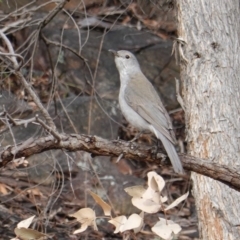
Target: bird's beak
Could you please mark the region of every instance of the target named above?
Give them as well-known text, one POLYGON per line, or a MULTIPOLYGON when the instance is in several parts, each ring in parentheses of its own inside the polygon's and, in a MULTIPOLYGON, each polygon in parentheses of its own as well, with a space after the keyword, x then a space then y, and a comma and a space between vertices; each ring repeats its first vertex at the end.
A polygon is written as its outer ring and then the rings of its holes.
POLYGON ((107 50, 115 55, 113 56, 118 56, 118 52, 114 50, 111 49, 107 50))

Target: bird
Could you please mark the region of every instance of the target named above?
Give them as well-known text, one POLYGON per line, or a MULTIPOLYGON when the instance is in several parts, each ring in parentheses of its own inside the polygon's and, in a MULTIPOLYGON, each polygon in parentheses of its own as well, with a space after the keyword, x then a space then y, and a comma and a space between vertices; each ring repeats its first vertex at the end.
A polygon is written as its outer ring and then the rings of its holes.
POLYGON ((143 73, 137 59, 134 54, 126 50, 121 50, 117 51, 113 50, 108 50, 114 54, 115 62, 117 68, 120 76, 119 104, 123 115, 130 124, 141 131, 150 131, 162 142, 175 172, 179 174, 184 174, 183 167, 175 148, 176 141, 170 118, 158 94, 151 83, 143 73))

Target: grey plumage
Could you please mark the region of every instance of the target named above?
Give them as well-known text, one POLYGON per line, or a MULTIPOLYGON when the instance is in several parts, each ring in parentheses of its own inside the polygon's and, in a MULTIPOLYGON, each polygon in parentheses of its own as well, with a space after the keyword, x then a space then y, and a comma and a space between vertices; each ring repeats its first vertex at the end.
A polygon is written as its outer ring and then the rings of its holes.
POLYGON ((123 114, 129 123, 141 130, 149 130, 155 134, 157 138, 161 140, 167 152, 173 166, 175 172, 180 173, 184 173, 181 162, 174 147, 175 142, 176 142, 170 118, 160 99, 160 98, 152 85, 142 72, 137 60, 133 54, 125 50, 117 51, 110 50, 115 54, 115 62, 120 75, 121 85, 119 95, 119 103, 123 114))

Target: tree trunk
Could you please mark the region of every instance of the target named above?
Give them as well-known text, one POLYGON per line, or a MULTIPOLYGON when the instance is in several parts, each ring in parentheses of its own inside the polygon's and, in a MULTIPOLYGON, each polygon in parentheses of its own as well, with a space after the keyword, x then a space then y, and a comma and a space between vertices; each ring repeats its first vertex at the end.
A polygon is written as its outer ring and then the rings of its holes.
MULTIPOLYGON (((228 165, 236 169, 240 169, 240 53, 239 49, 240 17, 240 11, 239 0, 193 0, 189 1, 183 0, 176 1, 178 12, 178 36, 188 42, 183 52, 188 61, 187 65, 181 64, 181 78, 183 90, 183 97, 186 109, 186 115, 188 150, 188 154, 220 163, 228 165)), ((194 185, 193 190, 196 202, 196 206, 198 213, 200 234, 202 239, 207 240, 224 240, 231 239, 233 240, 240 239, 240 193, 233 190, 223 184, 209 178, 196 174, 192 173, 192 177, 194 185)))

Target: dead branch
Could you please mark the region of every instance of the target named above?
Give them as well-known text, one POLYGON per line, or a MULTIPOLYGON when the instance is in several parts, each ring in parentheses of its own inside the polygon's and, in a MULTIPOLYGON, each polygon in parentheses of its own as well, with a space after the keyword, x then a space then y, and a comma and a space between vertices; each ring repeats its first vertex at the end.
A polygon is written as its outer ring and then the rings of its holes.
MULTIPOLYGON (((19 64, 16 58, 17 57, 19 57, 19 55, 14 53, 15 52, 11 43, 8 38, 4 32, 7 29, 2 30, 1 28, 0 31, 0 36, 4 41, 7 46, 9 53, 1 53, 0 51, 0 55, 5 55, 7 54, 9 56, 13 66, 14 74, 23 85, 38 107, 42 113, 47 123, 54 133, 55 136, 59 135, 56 130, 56 127, 53 121, 48 112, 43 106, 41 102, 34 91, 21 72, 21 70, 22 64, 19 64)), ((45 27, 63 8, 64 6, 68 1, 69 0, 64 0, 57 5, 54 10, 49 13, 45 19, 43 19, 39 25, 39 31, 45 27)), ((23 58, 20 55, 21 59, 23 58)))
POLYGON ((64 48, 64 49, 68 50, 78 57, 82 60, 83 60, 86 65, 87 60, 88 59, 86 59, 76 51, 72 48, 63 44, 64 43, 61 43, 47 39, 44 35, 44 34, 41 33, 41 37, 45 43, 46 45, 50 45, 50 44, 55 46, 64 48))
MULTIPOLYGON (((118 140, 114 140, 110 141, 97 136, 70 134, 72 135, 64 135, 60 141, 56 141, 54 136, 43 137, 32 140, 31 143, 26 144, 22 143, 15 146, 9 146, 0 153, 1 158, 0 163, 0 167, 4 167, 15 158, 28 157, 32 155, 53 149, 62 149, 68 151, 76 151, 80 150, 88 152, 95 156, 108 156, 117 157, 122 154, 124 158, 135 160, 146 161, 156 164, 161 165, 166 157, 165 155, 159 152, 156 155, 156 149, 152 147, 143 146, 135 143, 118 140)), ((228 166, 222 165, 205 160, 182 154, 179 154, 185 170, 193 171, 219 181, 240 192, 240 174, 237 170, 229 168, 228 166)))
POLYGON ((12 45, 6 35, 0 30, 0 36, 2 37, 8 48, 9 52, 11 55, 10 59, 11 59, 14 69, 15 72, 14 73, 15 75, 23 85, 33 99, 33 100, 36 104, 42 113, 50 127, 53 129, 56 129, 55 125, 47 110, 44 108, 41 102, 29 83, 27 81, 21 72, 20 67, 21 67, 18 62, 16 58, 16 55, 13 49, 12 45))
POLYGON ((31 96, 33 100, 36 104, 46 120, 50 127, 54 130, 56 129, 56 127, 51 117, 48 112, 43 106, 41 102, 38 97, 34 91, 31 86, 24 77, 20 70, 16 71, 14 72, 16 73, 14 73, 17 78, 23 85, 28 92, 30 96, 31 96))
POLYGON ((64 0, 58 4, 44 19, 40 24, 39 27, 40 30, 44 28, 59 12, 63 9, 67 2, 71 1, 69 0, 64 0))

